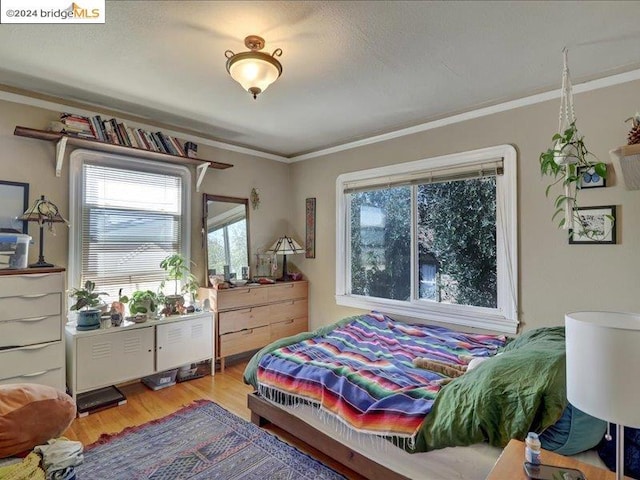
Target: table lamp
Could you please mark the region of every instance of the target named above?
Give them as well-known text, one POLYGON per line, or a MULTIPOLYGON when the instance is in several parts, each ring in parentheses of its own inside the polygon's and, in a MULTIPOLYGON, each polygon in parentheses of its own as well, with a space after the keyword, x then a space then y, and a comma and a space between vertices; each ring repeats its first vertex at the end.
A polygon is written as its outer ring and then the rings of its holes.
POLYGON ((57 206, 48 200, 42 195, 33 205, 17 219, 32 222, 38 222, 40 230, 39 235, 39 257, 38 262, 29 265, 30 268, 38 268, 53 267, 53 265, 45 261, 43 253, 44 237, 43 231, 45 224, 48 224, 50 231, 53 231, 53 223, 64 223, 69 225, 68 221, 60 214, 57 206))
POLYGON ((640 382, 637 376, 640 368, 640 314, 612 312, 585 311, 565 314, 566 340, 566 361, 567 399, 573 406, 597 418, 616 424, 617 428, 616 453, 616 479, 622 480, 624 476, 624 426, 640 428, 640 382))
POLYGON ((289 279, 287 271, 287 262, 286 255, 293 254, 303 253, 305 250, 292 238, 285 235, 277 240, 268 251, 270 253, 279 254, 283 254, 283 272, 282 277, 278 280, 282 281, 286 281, 289 279))

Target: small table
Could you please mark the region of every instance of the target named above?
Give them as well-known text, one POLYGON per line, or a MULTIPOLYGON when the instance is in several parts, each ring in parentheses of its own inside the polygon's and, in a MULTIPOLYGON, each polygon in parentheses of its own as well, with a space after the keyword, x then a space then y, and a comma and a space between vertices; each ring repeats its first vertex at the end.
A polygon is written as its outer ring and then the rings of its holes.
MULTIPOLYGON (((529 480, 524 471, 523 465, 525 456, 525 446, 524 442, 512 439, 505 448, 491 471, 485 480, 529 480)), ((574 459, 570 457, 560 455, 546 450, 542 450, 541 455, 541 463, 556 466, 578 469, 584 474, 587 480, 615 480, 615 473, 574 459)))

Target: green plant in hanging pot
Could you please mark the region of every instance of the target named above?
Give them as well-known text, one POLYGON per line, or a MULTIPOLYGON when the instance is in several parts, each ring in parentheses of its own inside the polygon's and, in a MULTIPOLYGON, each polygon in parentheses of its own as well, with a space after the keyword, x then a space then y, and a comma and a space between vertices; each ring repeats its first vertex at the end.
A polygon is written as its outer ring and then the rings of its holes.
POLYGON ((566 46, 563 50, 564 62, 558 132, 551 138, 552 146, 539 155, 541 175, 554 177, 547 187, 545 194, 548 198, 552 189, 556 186, 562 187, 562 192, 555 197, 554 204, 556 209, 552 217, 553 222, 557 219, 559 227, 570 231, 570 234, 596 239, 605 233, 590 227, 588 223, 583 220, 578 213, 577 197, 581 189, 581 170, 591 170, 605 179, 607 174, 606 164, 600 161, 587 149, 583 137, 577 129, 573 105, 572 87, 568 67, 568 51, 566 46))
POLYGON ((77 311, 78 315, 76 325, 76 329, 81 331, 86 330, 91 330, 100 328, 100 321, 101 311, 98 307, 102 305, 101 295, 109 295, 105 292, 95 292, 95 282, 88 280, 84 283, 84 288, 75 288, 69 292, 69 296, 75 298, 76 302, 70 307, 70 311, 77 311))
POLYGON ((607 174, 606 164, 599 161, 586 147, 583 136, 578 133, 574 120, 562 133, 555 134, 552 138, 553 146, 540 154, 540 168, 542 176, 550 176, 554 178, 547 188, 544 194, 548 197, 555 186, 562 186, 562 192, 555 197, 554 204, 556 209, 552 217, 554 221, 558 219, 559 228, 571 229, 580 235, 592 237, 597 233, 590 230, 588 226, 582 222, 577 212, 577 200, 581 187, 581 171, 592 168, 598 176, 606 178, 607 174))

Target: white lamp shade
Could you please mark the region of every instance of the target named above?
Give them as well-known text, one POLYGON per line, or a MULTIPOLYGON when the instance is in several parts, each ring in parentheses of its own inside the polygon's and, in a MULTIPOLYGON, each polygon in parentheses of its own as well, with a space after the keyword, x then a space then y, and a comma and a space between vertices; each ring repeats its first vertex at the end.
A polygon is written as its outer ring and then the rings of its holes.
POLYGON ((275 242, 269 250, 272 253, 285 255, 301 253, 305 251, 293 238, 286 236, 282 236, 275 242))
POLYGON ((609 312, 593 312, 574 312, 565 315, 566 339, 566 355, 567 397, 570 403, 579 409, 595 417, 617 424, 640 429, 640 314, 609 312))
POLYGON ((261 92, 265 91, 269 85, 273 83, 279 76, 280 72, 276 66, 269 62, 258 58, 245 58, 235 61, 229 68, 229 73, 234 80, 241 84, 244 89, 248 91, 251 88, 259 88, 261 92))

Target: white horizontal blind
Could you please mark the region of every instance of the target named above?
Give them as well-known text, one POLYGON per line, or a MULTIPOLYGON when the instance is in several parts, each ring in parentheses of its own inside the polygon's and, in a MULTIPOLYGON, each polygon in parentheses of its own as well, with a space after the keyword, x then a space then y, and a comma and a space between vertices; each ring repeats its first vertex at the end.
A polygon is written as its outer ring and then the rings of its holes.
POLYGON ((137 289, 156 289, 165 276, 164 271, 159 267, 160 261, 168 255, 184 251, 181 223, 184 180, 179 174, 143 171, 85 162, 82 169, 83 181, 83 193, 81 213, 81 285, 88 280, 94 281, 100 291, 107 291, 112 299, 122 286, 127 293, 137 289))
POLYGON ((396 174, 377 177, 371 177, 344 182, 343 189, 343 193, 354 193, 394 187, 464 180, 492 176, 502 175, 504 170, 502 157, 495 159, 489 159, 457 166, 444 166, 427 168, 423 170, 419 170, 404 174, 396 174))

